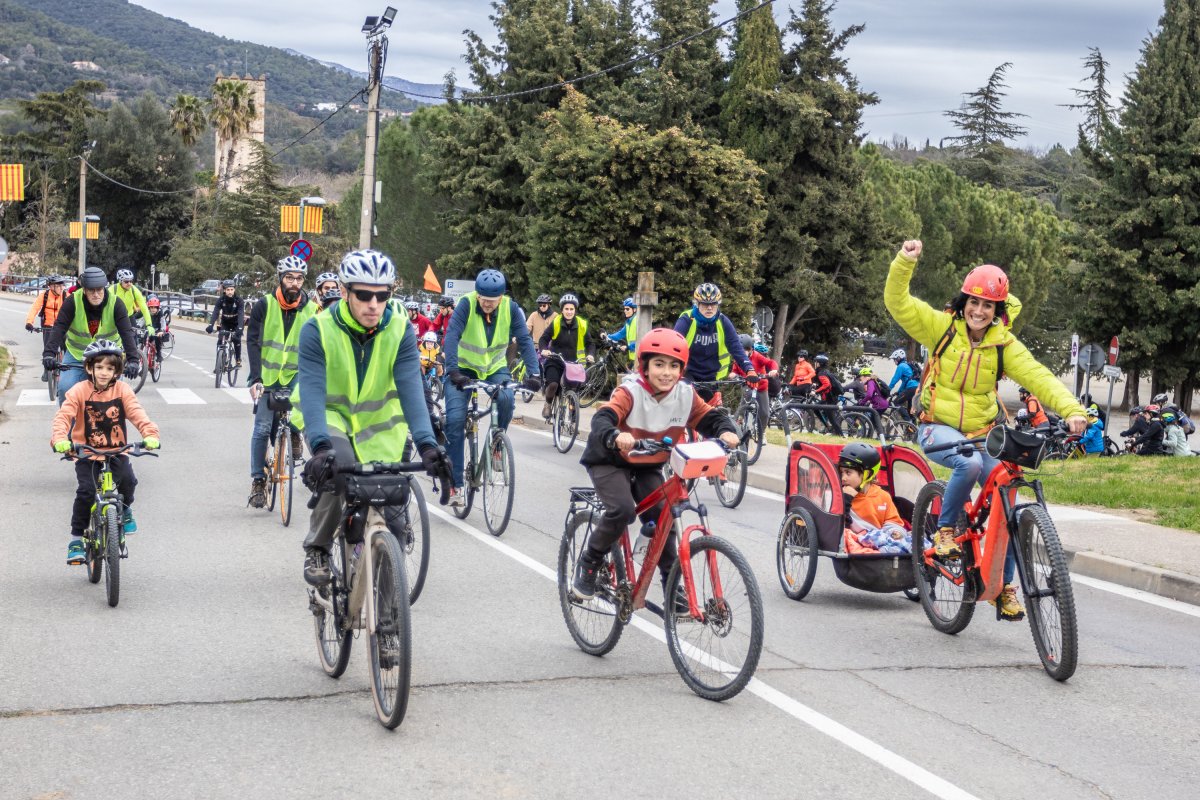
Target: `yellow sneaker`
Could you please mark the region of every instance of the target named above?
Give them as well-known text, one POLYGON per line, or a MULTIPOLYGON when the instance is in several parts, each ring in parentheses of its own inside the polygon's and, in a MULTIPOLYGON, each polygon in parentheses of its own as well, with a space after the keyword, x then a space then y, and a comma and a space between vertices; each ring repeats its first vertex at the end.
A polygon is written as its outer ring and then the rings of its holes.
POLYGON ((1008 584, 1004 588, 997 599, 988 602, 997 608, 999 618, 1006 621, 1021 621, 1025 615, 1025 609, 1018 597, 1018 592, 1016 584, 1008 584))
POLYGON ((935 555, 940 558, 956 558, 961 556, 961 550, 955 539, 956 531, 954 527, 949 526, 945 526, 938 529, 933 538, 934 542, 935 555))

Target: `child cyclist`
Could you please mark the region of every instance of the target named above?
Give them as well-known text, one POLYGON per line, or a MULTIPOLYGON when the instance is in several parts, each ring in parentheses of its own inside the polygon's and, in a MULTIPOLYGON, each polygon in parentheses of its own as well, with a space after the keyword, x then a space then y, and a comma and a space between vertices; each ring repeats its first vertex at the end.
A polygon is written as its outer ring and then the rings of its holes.
MULTIPOLYGON (((52 423, 51 445, 57 453, 68 453, 74 444, 85 443, 97 449, 117 448, 127 444, 126 420, 135 426, 149 449, 157 449, 159 430, 142 408, 129 384, 118 380, 124 367, 124 350, 121 344, 99 338, 84 349, 84 368, 89 380, 79 382, 68 391, 52 423)), ((71 518, 71 540, 68 547, 67 564, 83 564, 85 559, 82 537, 88 523, 100 466, 99 457, 80 457, 75 464, 78 485, 71 518)), ((133 534, 137 528, 131 510, 137 481, 128 456, 118 455, 108 459, 116 485, 124 501, 124 534, 133 534)))
MULTIPOLYGON (((614 390, 608 402, 601 406, 592 419, 591 430, 581 462, 587 469, 604 510, 580 556, 573 581, 574 593, 585 599, 595 595, 597 569, 628 523, 634 520, 636 503, 663 484, 662 467, 670 457, 668 452, 645 455, 631 454, 637 438, 682 440, 686 430, 694 430, 707 437, 717 437, 729 447, 737 447, 739 440, 737 429, 729 415, 703 401, 690 384, 680 380, 689 359, 689 346, 684 336, 669 328, 653 329, 640 340, 636 352, 637 376, 628 378, 614 390)), ((659 566, 663 583, 677 556, 673 539, 664 550, 659 566)), ((644 520, 656 519, 661 509, 654 509, 644 520)))
POLYGON ((880 468, 880 456, 875 447, 862 443, 852 443, 842 447, 837 464, 842 487, 851 497, 846 513, 847 533, 846 539, 848 552, 880 552, 894 554, 911 554, 911 535, 907 530, 890 494, 874 482, 880 468))
POLYGON ((441 349, 437 333, 431 330, 422 335, 418 347, 419 351, 422 374, 427 375, 432 371, 439 379, 444 371, 444 360, 441 356, 441 349))

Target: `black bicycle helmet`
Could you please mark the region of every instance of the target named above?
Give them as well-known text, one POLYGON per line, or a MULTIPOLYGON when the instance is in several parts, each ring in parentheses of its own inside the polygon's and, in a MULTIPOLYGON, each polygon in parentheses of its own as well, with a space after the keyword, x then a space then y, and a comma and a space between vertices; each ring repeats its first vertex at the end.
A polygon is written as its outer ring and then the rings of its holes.
POLYGON ((844 446, 840 451, 837 464, 838 468, 849 468, 861 472, 863 477, 860 487, 864 486, 874 479, 880 469, 880 456, 875 447, 862 443, 851 443, 844 446))
POLYGON ((823 366, 828 364, 830 360, 828 355, 822 353, 816 355, 813 360, 815 363, 823 366))
POLYGON ((738 337, 744 351, 748 353, 753 349, 754 345, 753 337, 747 334, 742 334, 738 337))
POLYGON ((105 288, 108 283, 107 277, 103 270, 97 267, 87 267, 80 276, 80 286, 85 289, 105 288))
POLYGON ((810 356, 809 351, 802 349, 797 353, 797 359, 806 359, 810 356))
POLYGON ((221 282, 221 288, 235 288, 236 285, 234 280, 230 279, 226 279, 221 282))
POLYGON ((452 308, 456 305, 454 299, 448 296, 442 296, 438 302, 438 307, 452 308))
POLYGON ((536 300, 536 304, 549 304, 553 302, 551 297, 547 294, 543 293, 538 296, 536 300))

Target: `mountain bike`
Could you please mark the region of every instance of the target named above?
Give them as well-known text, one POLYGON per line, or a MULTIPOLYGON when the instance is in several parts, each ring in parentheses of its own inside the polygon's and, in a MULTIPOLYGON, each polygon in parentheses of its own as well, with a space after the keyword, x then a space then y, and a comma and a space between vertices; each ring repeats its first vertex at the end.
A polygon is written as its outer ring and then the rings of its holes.
POLYGON ((573 387, 580 387, 585 371, 583 365, 565 360, 560 354, 550 356, 562 362, 564 370, 560 382, 560 387, 552 406, 550 421, 553 441, 556 449, 562 454, 570 451, 578 436, 579 432, 580 400, 573 387))
POLYGON ((107 600, 109 607, 118 606, 120 593, 120 561, 128 556, 123 527, 124 501, 116 486, 109 462, 112 457, 123 454, 138 457, 147 455, 157 457, 158 453, 145 449, 144 443, 131 443, 115 449, 96 449, 86 444, 72 444, 72 452, 63 455, 61 461, 96 456, 101 460, 102 466, 96 484, 96 491, 88 527, 82 535, 89 583, 97 583, 104 575, 107 600))
POLYGON ((238 368, 234 350, 233 331, 223 328, 219 328, 216 349, 214 372, 214 380, 215 388, 220 388, 223 376, 229 388, 235 387, 238 372, 238 368))
POLYGON ((756 384, 745 381, 741 381, 743 388, 742 397, 733 416, 741 431, 741 447, 745 450, 747 464, 752 465, 757 462, 761 454, 764 442, 765 432, 759 423, 759 400, 760 394, 756 384))
POLYGON ((723 468, 726 458, 718 443, 709 441, 681 444, 642 439, 636 443, 633 454, 672 452, 673 473, 636 506, 639 515, 664 504, 638 572, 627 528, 601 564, 595 596, 581 600, 572 589, 575 566, 604 507, 592 487, 570 488, 570 502, 558 555, 558 592, 565 623, 576 644, 586 653, 600 657, 614 649, 635 611, 644 607, 663 618, 670 657, 683 680, 698 696, 715 701, 727 700, 739 693, 753 676, 761 654, 764 626, 762 599, 755 577, 741 552, 728 541, 711 534, 704 504, 694 504, 684 481, 708 477, 723 468), (679 558, 669 572, 664 589, 664 608, 645 600, 648 589, 671 533, 676 534, 679 558), (697 513, 700 523, 683 526, 683 512, 697 513), (686 598, 687 612, 681 609, 686 598))
MULTIPOLYGON (((278 499, 282 524, 286 527, 290 525, 293 503, 293 486, 296 467, 303 463, 301 444, 300 453, 296 453, 297 445, 301 440, 298 432, 293 432, 289 422, 292 406, 289 389, 275 389, 265 393, 268 407, 273 413, 271 431, 265 461, 268 494, 267 511, 274 511, 278 499)), ((262 397, 254 405, 255 410, 262 397)))
POLYGON ((1066 556, 1046 506, 1041 481, 1024 477, 1023 468, 1036 469, 1046 455, 1047 440, 1033 433, 997 425, 985 436, 926 448, 925 453, 952 450, 964 455, 982 446, 1000 462, 987 477, 984 488, 975 501, 966 503, 957 525, 955 538, 963 552, 961 558, 939 558, 932 547, 947 482, 938 480, 925 485, 917 496, 913 520, 913 561, 921 603, 931 624, 942 633, 954 634, 964 630, 971 621, 977 600, 995 600, 1004 586, 1003 569, 1008 548, 1012 542, 1032 635, 1043 667, 1054 680, 1065 681, 1075 673, 1078 655, 1076 614, 1066 556), (1019 502, 1018 490, 1032 490, 1034 501, 1019 502))
MULTIPOLYGON (((334 536, 330 556, 331 581, 327 586, 308 589, 309 609, 314 619, 314 630, 321 666, 330 677, 338 678, 346 671, 355 631, 367 631, 369 681, 377 717, 384 728, 393 729, 401 723, 406 713, 411 677, 411 593, 402 545, 389 528, 384 517, 384 508, 410 504, 411 490, 416 484, 407 473, 422 471, 423 463, 419 460, 410 462, 356 464, 338 468, 336 479, 317 489, 308 505, 313 509, 322 491, 337 490, 339 482, 345 485, 345 515, 334 536)), ((441 503, 446 503, 449 493, 449 481, 443 481, 441 503)))
POLYGON ((489 533, 498 537, 504 533, 510 518, 515 491, 515 469, 512 445, 506 433, 498 424, 499 410, 496 400, 499 393, 506 390, 523 391, 520 384, 513 382, 498 384, 475 381, 465 385, 462 390, 471 392, 466 413, 465 430, 466 462, 464 469, 464 506, 452 510, 459 519, 465 519, 471 510, 476 492, 481 492, 484 519, 489 533), (480 450, 479 419, 489 417, 489 427, 483 439, 487 449, 480 450), (481 410, 478 406, 478 396, 481 392, 489 397, 490 404, 481 410))
POLYGON ((136 395, 144 385, 149 371, 149 366, 146 353, 146 348, 148 336, 144 323, 140 318, 134 323, 134 334, 140 367, 137 377, 129 377, 123 370, 118 379, 125 381, 130 384, 136 395))
MULTIPOLYGON (((59 382, 59 373, 57 369, 43 370, 43 379, 47 384, 49 397, 52 401, 57 399, 57 395, 59 382)), ((40 334, 49 329, 45 327, 35 327, 32 332, 40 334)), ((62 356, 62 349, 60 348, 57 355, 57 359, 61 362, 62 356)))
POLYGON ((627 348, 620 342, 615 342, 605 339, 600 342, 602 352, 595 362, 586 368, 586 380, 577 392, 581 407, 588 408, 598 400, 609 397, 613 388, 630 372, 626 356, 627 348))

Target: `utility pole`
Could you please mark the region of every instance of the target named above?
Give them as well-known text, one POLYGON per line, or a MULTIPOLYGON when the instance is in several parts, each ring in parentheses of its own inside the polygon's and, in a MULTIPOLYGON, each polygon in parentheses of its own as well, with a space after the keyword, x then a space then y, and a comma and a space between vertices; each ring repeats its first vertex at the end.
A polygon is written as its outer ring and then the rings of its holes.
POLYGON ((376 177, 376 160, 378 117, 378 110, 388 42, 386 31, 394 19, 397 12, 395 8, 389 6, 381 17, 368 16, 361 31, 367 36, 369 51, 367 126, 366 130, 359 241, 359 249, 371 248, 375 216, 374 212, 376 177))
MULTIPOLYGON (((636 313, 638 340, 652 330, 654 310, 658 303, 658 294, 655 290, 655 272, 638 272, 637 290, 634 294, 633 298, 638 307, 636 313)), ((636 342, 626 342, 628 347, 636 349, 636 342)))
POLYGON ((86 193, 87 165, 84 157, 88 151, 86 149, 80 159, 79 186, 79 206, 78 217, 80 224, 80 236, 78 248, 78 257, 77 274, 81 276, 86 268, 87 215, 86 208, 86 193))

